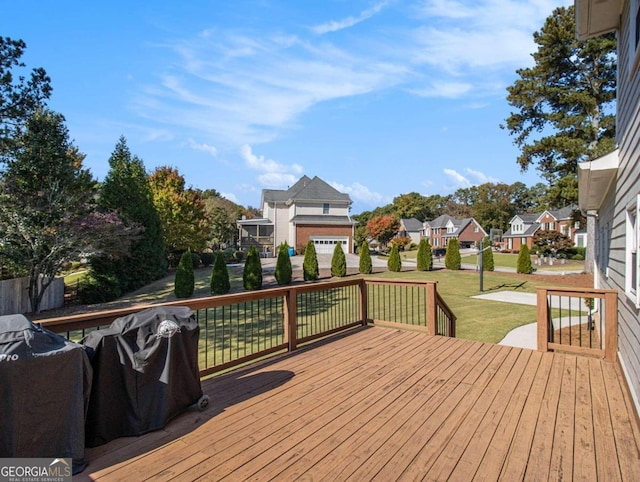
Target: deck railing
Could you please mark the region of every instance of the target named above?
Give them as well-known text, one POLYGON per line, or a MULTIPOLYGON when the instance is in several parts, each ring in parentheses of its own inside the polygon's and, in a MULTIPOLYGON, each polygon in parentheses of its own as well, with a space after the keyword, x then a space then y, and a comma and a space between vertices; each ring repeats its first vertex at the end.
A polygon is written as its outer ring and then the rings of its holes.
POLYGON ((537 288, 537 320, 538 350, 543 351, 555 350, 584 355, 593 355, 612 362, 617 360, 617 292, 613 290, 568 288, 537 288))
POLYGON ((455 316, 438 293, 436 283, 368 278, 348 278, 339 280, 295 285, 212 297, 188 299, 167 303, 76 315, 67 317, 37 320, 52 331, 66 334, 67 338, 79 342, 89 331, 108 326, 114 319, 155 306, 186 306, 194 310, 200 327, 199 362, 202 376, 227 369, 274 353, 294 350, 301 344, 358 326, 375 323, 420 329, 431 335, 455 336, 455 316))

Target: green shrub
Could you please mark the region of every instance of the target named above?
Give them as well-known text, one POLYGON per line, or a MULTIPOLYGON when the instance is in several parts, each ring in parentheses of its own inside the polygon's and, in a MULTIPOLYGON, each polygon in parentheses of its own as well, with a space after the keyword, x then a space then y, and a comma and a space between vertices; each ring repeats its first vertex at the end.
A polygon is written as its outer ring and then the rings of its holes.
POLYGON ((360 248, 359 265, 359 272, 362 274, 372 274, 372 262, 369 250, 368 244, 365 240, 362 244, 360 248))
POLYGON ((235 262, 241 262, 244 258, 244 252, 239 250, 235 250, 237 251, 234 251, 232 257, 235 262))
POLYGON ((234 257, 235 252, 236 252, 235 248, 230 247, 223 250, 222 252, 225 263, 229 264, 232 263, 236 262, 236 260, 234 257))
POLYGON ((319 277, 319 269, 316 250, 315 249, 315 245, 311 239, 307 244, 304 251, 303 272, 303 276, 305 281, 316 281, 319 277))
POLYGON ((346 276, 347 269, 346 262, 346 257, 342 248, 342 243, 337 243, 333 253, 331 265, 331 275, 334 277, 342 277, 346 276))
POLYGON ((533 270, 528 246, 526 244, 522 246, 518 255, 517 264, 517 273, 528 274, 532 273, 533 270))
POLYGON ((181 257, 175 274, 174 293, 177 298, 188 298, 193 295, 195 286, 195 279, 194 274, 192 253, 188 249, 181 257))
POLYGON ((452 270, 461 270, 461 257, 460 252, 459 243, 457 238, 451 238, 448 243, 446 248, 445 261, 445 268, 452 270))
POLYGON ((580 261, 584 261, 584 256, 580 254, 576 254, 571 257, 572 260, 580 261))
POLYGON ((417 260, 417 271, 431 271, 433 268, 433 255, 430 244, 428 238, 422 238, 420 242, 418 247, 417 260))
POLYGON ((394 243, 392 246, 390 254, 388 260, 387 264, 388 270, 393 272, 397 272, 401 271, 402 264, 401 263, 401 259, 399 253, 398 245, 394 243))
POLYGON ((275 273, 275 277, 278 285, 286 285, 291 283, 292 279, 292 267, 290 258, 289 253, 289 245, 285 242, 278 247, 278 254, 276 264, 275 273))
POLYGON ((208 267, 213 265, 215 260, 216 260, 216 255, 212 252, 206 251, 208 252, 205 252, 201 253, 200 258, 201 262, 204 267, 208 267))
POLYGON ((260 258, 257 249, 252 245, 249 250, 245 263, 243 271, 243 283, 245 290, 251 291, 254 290, 258 290, 262 288, 262 268, 260 258))
POLYGON ((219 251, 216 256, 215 262, 212 270, 210 284, 211 295, 219 295, 228 293, 230 290, 230 281, 227 266, 224 260, 222 253, 219 251))
POLYGON ((122 293, 116 275, 97 276, 91 272, 89 275, 84 277, 78 286, 78 299, 81 304, 89 304, 104 303, 118 298, 122 293))
POLYGON ((489 237, 483 239, 481 245, 481 249, 483 249, 482 254, 483 270, 488 271, 494 271, 495 267, 493 253, 491 246, 491 243, 489 237))
POLYGON ((192 264, 194 270, 200 267, 201 260, 199 255, 196 253, 192 252, 191 254, 192 264))

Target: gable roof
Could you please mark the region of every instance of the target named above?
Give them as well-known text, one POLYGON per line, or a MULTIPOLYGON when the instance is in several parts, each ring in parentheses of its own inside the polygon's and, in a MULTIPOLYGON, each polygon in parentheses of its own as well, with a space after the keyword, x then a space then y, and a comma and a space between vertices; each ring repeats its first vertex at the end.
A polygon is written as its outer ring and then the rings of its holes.
POLYGON ((306 201, 329 202, 337 202, 350 204, 351 200, 348 194, 342 193, 318 177, 316 176, 312 179, 305 175, 292 186, 285 190, 274 190, 264 189, 262 193, 262 202, 287 202, 306 201))
POLYGON ((422 230, 423 228, 423 223, 418 220, 419 219, 413 218, 401 218, 401 220, 400 220, 406 231, 411 232, 418 232, 422 230))

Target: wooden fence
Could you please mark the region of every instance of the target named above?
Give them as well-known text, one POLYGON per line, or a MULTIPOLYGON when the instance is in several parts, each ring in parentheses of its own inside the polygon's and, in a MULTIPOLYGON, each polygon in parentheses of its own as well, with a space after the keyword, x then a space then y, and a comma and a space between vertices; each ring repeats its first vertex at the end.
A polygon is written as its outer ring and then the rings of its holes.
MULTIPOLYGON (((19 314, 27 313, 31 312, 31 306, 28 295, 29 278, 28 277, 3 280, 0 281, 0 315, 19 314)), ((64 306, 64 282, 63 278, 56 278, 49 286, 44 294, 40 307, 43 310, 58 308, 64 306)))

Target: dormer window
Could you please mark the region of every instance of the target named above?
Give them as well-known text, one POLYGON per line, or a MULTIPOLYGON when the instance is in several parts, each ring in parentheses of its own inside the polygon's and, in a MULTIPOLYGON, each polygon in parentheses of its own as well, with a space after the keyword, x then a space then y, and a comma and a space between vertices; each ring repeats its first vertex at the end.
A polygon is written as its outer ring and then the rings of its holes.
POLYGON ((329 214, 330 204, 328 203, 324 203, 323 206, 323 213, 324 215, 328 215, 329 214))

